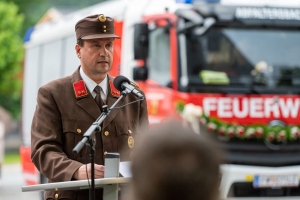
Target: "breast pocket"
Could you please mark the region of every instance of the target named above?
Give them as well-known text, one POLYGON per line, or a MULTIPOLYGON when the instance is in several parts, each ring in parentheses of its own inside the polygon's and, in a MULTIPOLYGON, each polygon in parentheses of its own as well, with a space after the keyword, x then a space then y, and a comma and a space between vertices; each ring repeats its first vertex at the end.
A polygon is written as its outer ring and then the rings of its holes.
POLYGON ((117 136, 117 142, 118 152, 120 152, 120 155, 121 161, 129 160, 130 159, 130 155, 135 146, 136 132, 135 134, 136 124, 133 122, 127 122, 125 123, 116 123, 115 125, 117 136))
POLYGON ((89 123, 76 120, 70 120, 66 121, 63 121, 63 138, 64 146, 63 144, 64 151, 68 157, 79 161, 82 162, 84 161, 84 157, 85 153, 84 151, 85 147, 84 147, 79 151, 77 155, 74 155, 73 150, 78 143, 83 139, 83 135, 90 126, 90 124, 89 123))

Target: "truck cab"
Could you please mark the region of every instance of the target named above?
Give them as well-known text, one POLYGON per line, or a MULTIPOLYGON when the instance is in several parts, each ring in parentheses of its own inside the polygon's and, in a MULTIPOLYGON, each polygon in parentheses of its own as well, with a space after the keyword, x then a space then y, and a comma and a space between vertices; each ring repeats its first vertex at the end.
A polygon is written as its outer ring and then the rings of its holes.
POLYGON ((187 8, 180 8, 173 12, 166 9, 164 13, 146 15, 142 17, 142 22, 135 25, 134 42, 134 57, 138 62, 139 66, 133 69, 133 79, 137 81, 146 94, 149 112, 150 123, 159 123, 170 116, 181 117, 185 106, 191 104, 199 108, 203 111, 197 119, 200 126, 206 127, 226 150, 225 161, 222 166, 221 191, 221 198, 247 197, 300 196, 299 179, 300 172, 299 121, 300 91, 299 86, 300 58, 298 54, 300 46, 300 11, 298 6, 269 5, 262 3, 244 5, 231 1, 211 2, 195 1, 187 8))

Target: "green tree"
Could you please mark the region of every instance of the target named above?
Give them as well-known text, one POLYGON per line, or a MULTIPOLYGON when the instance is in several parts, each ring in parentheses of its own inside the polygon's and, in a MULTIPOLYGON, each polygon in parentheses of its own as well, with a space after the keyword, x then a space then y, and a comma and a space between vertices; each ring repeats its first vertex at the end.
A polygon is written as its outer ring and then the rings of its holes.
POLYGON ((10 2, 0 2, 0 44, 1 48, 0 53, 0 105, 6 109, 11 112, 14 117, 17 118, 20 112, 21 83, 21 75, 23 55, 23 45, 21 37, 20 32, 24 18, 23 15, 18 13, 18 7, 14 3, 10 2))
POLYGON ((35 25, 38 21, 46 12, 46 11, 52 7, 65 8, 71 8, 75 10, 78 9, 93 5, 94 4, 101 2, 105 0, 84 0, 86 1, 78 0, 65 0, 61 1, 57 0, 0 0, 1 1, 8 2, 12 2, 19 6, 19 13, 22 13, 24 16, 24 20, 22 28, 20 33, 22 37, 24 36, 27 29, 35 25))
POLYGON ((21 36, 22 37, 24 36, 26 31, 29 27, 34 26, 34 25, 47 10, 49 7, 47 0, 0 0, 0 1, 8 3, 8 2, 12 2, 19 7, 18 12, 18 13, 23 14, 24 18, 24 20, 22 24, 21 30, 19 33, 21 36))

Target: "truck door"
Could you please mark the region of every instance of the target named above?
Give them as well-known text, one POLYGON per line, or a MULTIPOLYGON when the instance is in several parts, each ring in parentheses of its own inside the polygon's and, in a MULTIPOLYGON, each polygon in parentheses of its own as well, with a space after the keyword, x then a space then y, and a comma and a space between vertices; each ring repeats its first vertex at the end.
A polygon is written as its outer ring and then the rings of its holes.
POLYGON ((144 18, 144 22, 135 26, 135 41, 134 45, 135 53, 135 59, 139 60, 140 66, 134 68, 133 76, 134 80, 139 81, 138 83, 145 92, 148 105, 149 119, 151 123, 159 123, 167 117, 177 115, 174 111, 176 109, 170 109, 174 98, 174 90, 177 86, 176 51, 176 37, 174 25, 175 17, 170 14, 164 14, 160 15, 150 16, 144 18))

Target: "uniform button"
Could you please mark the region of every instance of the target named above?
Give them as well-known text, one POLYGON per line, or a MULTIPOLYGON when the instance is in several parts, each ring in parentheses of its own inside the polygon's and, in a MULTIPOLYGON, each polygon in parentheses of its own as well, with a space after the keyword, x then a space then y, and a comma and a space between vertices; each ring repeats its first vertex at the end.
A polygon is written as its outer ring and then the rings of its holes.
POLYGON ((81 133, 81 129, 77 129, 77 133, 81 133))
POLYGON ((107 152, 108 151, 104 151, 104 156, 106 156, 107 152))
POLYGON ((107 132, 106 130, 104 133, 105 136, 108 136, 109 134, 108 130, 107 132))
POLYGON ((128 139, 128 146, 131 148, 133 148, 134 144, 134 138, 131 136, 129 136, 128 139))
POLYGON ((56 193, 55 195, 55 199, 58 199, 58 194, 56 193))
POLYGON ((127 131, 129 132, 127 133, 132 134, 132 131, 130 130, 127 131))

